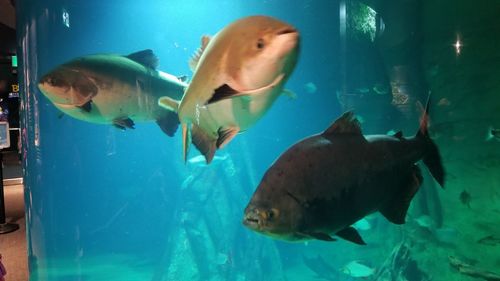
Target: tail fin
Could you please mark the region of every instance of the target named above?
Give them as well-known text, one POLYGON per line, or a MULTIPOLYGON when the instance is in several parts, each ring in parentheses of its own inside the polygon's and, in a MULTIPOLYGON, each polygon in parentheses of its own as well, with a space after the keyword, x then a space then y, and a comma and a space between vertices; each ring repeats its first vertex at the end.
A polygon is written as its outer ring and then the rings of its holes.
POLYGON ((428 132, 429 114, 430 96, 430 92, 428 98, 426 105, 423 115, 420 121, 420 126, 418 131, 416 137, 424 140, 427 144, 427 151, 423 159, 424 164, 426 165, 429 170, 431 174, 440 185, 442 187, 444 187, 444 181, 445 174, 440 154, 438 148, 435 144, 430 137, 428 132))

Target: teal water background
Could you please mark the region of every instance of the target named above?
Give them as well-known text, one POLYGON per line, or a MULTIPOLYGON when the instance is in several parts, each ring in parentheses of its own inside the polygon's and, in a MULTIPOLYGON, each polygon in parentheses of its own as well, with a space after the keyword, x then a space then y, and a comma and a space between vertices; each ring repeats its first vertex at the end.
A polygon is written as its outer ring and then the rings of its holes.
MULTIPOLYGON (((452 238, 454 242, 465 239, 470 246, 447 246, 433 240, 416 224, 417 212, 405 227, 393 226, 377 215, 370 218, 371 229, 361 232, 369 246, 361 247, 342 241, 331 243, 313 241, 293 244, 272 240, 244 228, 241 222, 244 208, 267 168, 290 145, 307 136, 323 131, 344 109, 336 96, 358 77, 378 78, 374 73, 387 73, 386 61, 365 61, 367 49, 347 50, 348 56, 342 54, 340 2, 336 1, 286 0, 238 1, 196 0, 168 1, 38 1, 20 0, 17 4, 20 59, 23 93, 23 137, 30 275, 30 281, 55 280, 59 281, 188 280, 316 280, 316 274, 303 263, 303 256, 322 256, 333 269, 332 280, 352 280, 349 274, 342 273, 342 267, 356 259, 373 268, 381 268, 395 245, 417 233, 415 255, 422 258, 421 266, 432 276, 437 276, 437 269, 447 265, 447 254, 470 253, 470 248, 489 253, 484 266, 493 269, 500 263, 497 249, 477 245, 476 239, 499 230, 493 226, 465 231, 457 216, 473 220, 474 214, 462 207, 457 197, 463 189, 457 181, 444 200, 445 226, 463 231, 452 238), (180 130, 173 138, 166 137, 154 123, 138 123, 135 130, 122 131, 113 127, 83 122, 61 114, 37 89, 38 78, 55 67, 78 56, 100 53, 128 54, 145 49, 152 49, 161 61, 158 69, 176 75, 191 75, 187 62, 199 46, 202 35, 211 35, 238 18, 256 14, 274 16, 295 26, 301 33, 300 57, 296 69, 285 87, 296 93, 297 99, 280 97, 266 115, 252 128, 235 138, 227 147, 215 154, 226 158, 209 166, 186 165, 182 162, 180 130), (369 67, 372 74, 345 70, 345 63, 369 67), (423 251, 421 244, 433 250, 428 254, 445 258, 435 264, 423 251), (316 91, 310 91, 310 82, 316 86, 316 91), (450 205, 457 211, 450 215, 450 205)), ((461 80, 449 65, 461 65, 452 46, 459 30, 474 21, 455 26, 451 19, 449 25, 435 25, 435 29, 448 37, 425 36, 426 52, 406 50, 423 56, 423 68, 420 73, 428 83, 423 88, 438 90, 434 101, 446 98, 456 102, 461 86, 447 87, 447 82, 461 80)), ((385 133, 390 129, 411 128, 404 133, 411 136, 418 124, 414 117, 395 121, 394 114, 377 111, 377 103, 368 102, 364 109, 367 132, 385 133), (367 116, 383 116, 374 125, 367 116)), ((452 137, 462 137, 460 126, 454 132, 440 131, 448 137, 437 140, 439 145, 445 147, 444 159, 454 158, 453 150, 464 146, 452 137)), ((472 123, 485 129, 471 134, 485 136, 488 126, 498 124, 498 116, 491 107, 488 112, 494 112, 485 123, 472 123)), ((443 106, 436 123, 455 122, 455 115, 445 115, 443 106)), ((438 8, 429 4, 423 8, 432 19, 442 18, 434 13, 438 8)), ((474 211, 489 216, 499 206, 496 198, 487 210, 474 211)), ((476 203, 491 197, 487 191, 474 194, 476 203)), ((486 22, 487 34, 499 28, 494 22, 486 22)), ((456 272, 448 268, 443 276, 460 279, 456 272)), ((491 50, 483 56, 498 64, 498 56, 490 57, 491 50)), ((498 191, 498 176, 486 174, 495 184, 498 191)), ((499 165, 486 163, 487 174, 499 165)), ((427 95, 421 88, 415 100, 427 95)), ((426 21, 424 30, 432 30, 433 25, 426 21)), ((495 101, 491 94, 484 94, 485 100, 495 101)), ((419 204, 440 205, 420 199, 419 204)), ((492 219, 485 219, 485 224, 492 225, 492 219)), ((199 155, 193 148, 190 157, 199 155)), ((468 158, 458 158, 461 164, 468 158)), ((395 28, 388 21, 387 28, 395 28)))

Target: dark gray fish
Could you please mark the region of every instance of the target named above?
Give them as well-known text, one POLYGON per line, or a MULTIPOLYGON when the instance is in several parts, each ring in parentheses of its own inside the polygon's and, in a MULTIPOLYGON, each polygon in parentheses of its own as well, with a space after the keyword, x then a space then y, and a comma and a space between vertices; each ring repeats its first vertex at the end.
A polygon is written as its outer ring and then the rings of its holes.
POLYGON ((459 198, 462 204, 468 206, 466 207, 471 208, 470 206, 471 198, 472 200, 470 193, 469 193, 465 190, 464 190, 460 193, 459 198))
POLYGON ((500 244, 500 237, 494 236, 495 235, 491 235, 484 237, 478 240, 477 242, 480 244, 492 246, 496 246, 496 245, 500 244))
POLYGON ((335 241, 331 234, 358 244, 365 244, 360 235, 351 225, 367 215, 379 211, 390 221, 396 224, 403 224, 410 202, 420 186, 422 181, 421 171, 415 163, 422 160, 440 185, 444 186, 444 171, 438 149, 429 136, 427 127, 429 102, 428 101, 418 132, 414 137, 404 138, 400 132, 392 136, 382 135, 363 136, 359 123, 352 112, 345 113, 326 130, 320 134, 309 137, 295 144, 279 157, 266 173, 245 210, 243 224, 254 231, 279 239, 290 241, 317 239, 327 241, 335 241))

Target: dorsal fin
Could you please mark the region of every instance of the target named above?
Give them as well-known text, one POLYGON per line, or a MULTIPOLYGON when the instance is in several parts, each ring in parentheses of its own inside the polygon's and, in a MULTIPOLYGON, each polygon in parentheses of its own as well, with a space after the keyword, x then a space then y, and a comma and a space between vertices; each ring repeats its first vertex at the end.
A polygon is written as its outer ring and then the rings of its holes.
POLYGON ((193 70, 193 73, 196 69, 198 65, 199 60, 207 46, 211 38, 209 37, 211 36, 204 35, 201 39, 201 46, 199 47, 191 58, 189 62, 189 66, 192 72, 193 70))
POLYGON ((358 135, 362 136, 362 133, 359 121, 357 119, 352 111, 346 112, 340 117, 327 129, 323 132, 323 136, 328 137, 339 135, 358 135))
POLYGON ((131 54, 127 56, 126 57, 136 62, 149 68, 155 69, 158 65, 158 59, 151 49, 147 49, 145 50, 139 51, 131 54))

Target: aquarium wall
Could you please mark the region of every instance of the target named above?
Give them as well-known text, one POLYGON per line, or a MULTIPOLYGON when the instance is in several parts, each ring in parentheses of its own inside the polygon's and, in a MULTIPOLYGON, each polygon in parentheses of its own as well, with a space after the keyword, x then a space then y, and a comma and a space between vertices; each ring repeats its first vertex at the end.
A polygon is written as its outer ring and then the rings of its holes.
MULTIPOLYGON (((497 80, 500 58, 496 51, 500 26, 496 18, 500 8, 493 0, 478 5, 464 1, 403 1, 311 1, 307 0, 211 1, 61 1, 20 0, 16 2, 21 89, 22 141, 30 280, 313 280, 318 277, 328 280, 462 280, 468 272, 480 276, 500 274, 498 213, 500 209, 498 145, 500 124, 497 80), (424 182, 414 197, 403 225, 394 225, 376 211, 353 224, 367 245, 361 246, 337 237, 335 243, 315 239, 291 243, 260 234, 242 225, 245 208, 270 165, 295 142, 326 130, 344 111, 353 110, 364 134, 395 135, 400 129, 405 137, 415 136, 428 94, 431 93, 430 135, 439 148, 446 173, 445 189, 441 189, 422 165, 424 182), (223 59, 192 64, 206 39, 239 19, 254 15, 265 15, 291 26, 284 32, 299 32, 298 42, 280 58, 294 57, 283 81, 264 76, 270 84, 281 91, 261 104, 270 104, 263 114, 240 124, 244 129, 229 136, 207 165, 204 147, 195 141, 187 151, 183 136, 188 136, 182 114, 174 114, 175 104, 161 101, 164 96, 180 101, 191 84, 205 85, 200 64, 217 64, 223 59)), ((192 117, 202 124, 205 108, 195 108, 192 117)), ((240 53, 225 61, 240 61, 240 53)), ((244 96, 237 100, 245 105, 244 96)))

